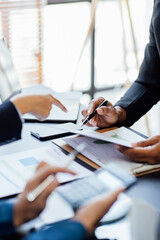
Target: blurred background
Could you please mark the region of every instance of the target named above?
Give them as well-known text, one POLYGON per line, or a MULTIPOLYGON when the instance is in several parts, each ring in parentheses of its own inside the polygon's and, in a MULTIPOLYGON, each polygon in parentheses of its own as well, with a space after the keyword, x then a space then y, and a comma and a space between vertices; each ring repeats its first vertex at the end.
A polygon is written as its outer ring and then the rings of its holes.
MULTIPOLYGON (((84 92, 82 103, 86 106, 93 97, 103 96, 108 99, 114 104, 126 90, 127 86, 133 82, 137 77, 138 71, 137 61, 141 64, 143 58, 145 46, 149 38, 149 28, 154 0, 101 0, 97 3, 95 18, 93 20, 93 30, 84 45, 93 12, 90 1, 80 0, 7 0, 5 1, 0 1, 0 36, 5 38, 10 49, 12 56, 19 78, 22 87, 30 86, 39 83, 43 83, 57 91, 62 91, 79 90, 84 92), (129 2, 131 18, 133 25, 133 32, 131 27, 128 13, 127 2, 129 2), (134 35, 138 59, 136 59, 132 32, 134 35), (83 45, 84 49, 79 59, 83 45)), ((148 114, 149 130, 147 127, 145 118, 140 119, 133 127, 135 129, 147 135, 151 135, 160 134, 160 104, 157 104, 148 114)))

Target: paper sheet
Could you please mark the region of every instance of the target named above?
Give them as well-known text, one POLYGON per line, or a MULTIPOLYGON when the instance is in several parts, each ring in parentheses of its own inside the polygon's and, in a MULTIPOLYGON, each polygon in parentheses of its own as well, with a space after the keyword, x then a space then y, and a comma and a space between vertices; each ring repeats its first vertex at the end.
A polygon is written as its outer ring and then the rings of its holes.
POLYGON ((115 148, 113 143, 109 143, 105 141, 95 139, 87 137, 81 136, 78 137, 76 136, 72 137, 67 137, 63 138, 64 141, 72 147, 76 149, 79 144, 83 142, 85 142, 87 145, 82 154, 100 166, 103 167, 107 164, 111 162, 117 163, 127 170, 132 172, 135 168, 138 168, 143 166, 143 164, 141 163, 137 163, 133 162, 121 153, 115 148))
POLYGON ((146 174, 152 171, 158 171, 160 168, 160 164, 153 164, 155 165, 145 163, 141 163, 135 162, 131 160, 123 154, 121 153, 115 148, 113 143, 111 143, 104 141, 91 138, 82 136, 74 136, 72 137, 67 137, 63 138, 64 141, 72 147, 76 149, 79 144, 83 142, 84 142, 88 145, 87 146, 83 152, 82 154, 100 166, 103 167, 107 164, 111 162, 118 164, 125 169, 136 175, 141 175, 146 174))
POLYGON ((141 141, 145 139, 143 137, 128 129, 124 127, 119 128, 101 133, 94 130, 88 129, 90 128, 84 129, 80 129, 78 128, 80 127, 73 123, 68 123, 68 126, 67 124, 63 126, 63 125, 56 126, 60 129, 64 130, 68 130, 68 132, 75 133, 75 134, 84 136, 92 138, 101 140, 118 144, 123 145, 127 147, 132 147, 131 144, 131 143, 141 141))
POLYGON ((124 127, 123 127, 113 130, 102 133, 97 132, 92 130, 81 130, 75 131, 77 130, 70 131, 72 132, 76 134, 77 134, 88 137, 101 140, 110 142, 115 143, 121 145, 123 145, 127 147, 131 147, 131 143, 140 141, 144 140, 144 138, 135 133, 128 129, 124 127))
MULTIPOLYGON (((63 166, 68 157, 55 145, 49 147, 38 148, 36 149, 0 157, 0 180, 2 184, 0 184, 0 197, 2 197, 22 192, 27 181, 34 173, 35 170, 40 161, 45 161, 55 166, 63 166)), ((68 174, 59 173, 57 177, 60 182, 65 182, 75 178, 78 178, 83 176, 87 176, 93 173, 76 162, 72 162, 69 168, 78 174, 75 176, 68 174)))

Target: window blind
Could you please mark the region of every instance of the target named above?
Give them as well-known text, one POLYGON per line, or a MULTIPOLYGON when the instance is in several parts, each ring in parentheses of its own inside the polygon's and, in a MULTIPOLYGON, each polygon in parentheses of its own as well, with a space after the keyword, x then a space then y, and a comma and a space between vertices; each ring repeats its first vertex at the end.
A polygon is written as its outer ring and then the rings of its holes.
POLYGON ((14 0, 16 1, 8 0, 0 1, 0 38, 4 37, 10 49, 14 64, 22 87, 32 85, 37 83, 41 83, 43 79, 42 63, 43 47, 43 8, 47 2, 44 0, 14 0))

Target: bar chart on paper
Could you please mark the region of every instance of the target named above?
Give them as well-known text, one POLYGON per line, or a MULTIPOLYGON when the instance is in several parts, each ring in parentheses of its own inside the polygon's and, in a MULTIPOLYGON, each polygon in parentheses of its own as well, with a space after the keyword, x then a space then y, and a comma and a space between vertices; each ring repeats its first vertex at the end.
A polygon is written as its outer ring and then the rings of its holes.
POLYGON ((88 130, 80 130, 76 131, 76 130, 71 131, 71 132, 84 136, 109 142, 122 145, 128 147, 132 147, 131 143, 141 141, 145 139, 141 136, 124 127, 123 127, 108 131, 102 133, 96 132, 98 131, 88 130))
POLYGON ((3 160, 0 161, 0 180, 1 184, 0 189, 0 197, 3 197, 8 195, 9 192, 10 194, 10 195, 21 192, 25 185, 28 178, 32 175, 35 170, 35 169, 39 162, 36 158, 32 157, 30 158, 25 158, 12 161, 12 163, 11 165, 11 161, 3 160))
POLYGON ((47 153, 47 148, 43 148, 41 149, 37 149, 29 151, 22 152, 15 154, 7 155, 3 157, 0 158, 0 183, 1 181, 0 190, 0 198, 3 197, 14 194, 20 193, 24 188, 27 181, 33 174, 37 166, 42 159, 46 159, 46 160, 50 157, 47 153))
MULTIPOLYGON (((0 184, 0 198, 10 195, 16 194, 22 192, 29 178, 32 177, 37 166, 42 160, 54 166, 64 166, 64 162, 68 160, 67 154, 66 156, 55 144, 49 147, 43 147, 31 150, 14 154, 6 155, 0 158, 0 182, 3 184, 0 184)), ((77 173, 77 175, 66 174, 62 173, 58 173, 56 176, 59 182, 64 182, 72 180, 76 178, 92 175, 92 172, 79 164, 75 162, 73 162, 70 167, 71 170, 77 173)))
POLYGON ((127 170, 131 171, 131 170, 141 166, 144 164, 140 163, 137 163, 133 162, 121 153, 115 148, 113 143, 107 142, 102 140, 90 138, 91 137, 77 136, 79 137, 76 136, 72 137, 67 137, 63 139, 64 141, 72 147, 76 149, 78 145, 82 142, 85 142, 87 146, 85 150, 83 151, 83 155, 100 166, 103 167, 104 167, 109 163, 113 162, 120 165, 127 170))

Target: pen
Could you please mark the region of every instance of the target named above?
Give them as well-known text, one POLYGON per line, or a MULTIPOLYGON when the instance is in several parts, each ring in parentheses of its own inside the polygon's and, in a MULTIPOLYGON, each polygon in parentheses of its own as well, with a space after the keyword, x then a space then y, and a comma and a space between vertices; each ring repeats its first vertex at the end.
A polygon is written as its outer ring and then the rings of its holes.
MULTIPOLYGON (((55 177, 54 175, 49 175, 41 184, 30 192, 29 192, 27 196, 27 200, 30 202, 32 202, 46 189, 49 185, 50 184, 54 181, 55 177)), ((73 150, 68 156, 68 159, 63 166, 64 167, 68 167, 73 160, 77 157, 77 155, 85 149, 86 145, 85 143, 81 143, 77 148, 77 150, 73 150)))
POLYGON ((91 114, 84 120, 80 127, 80 128, 84 125, 91 119, 94 117, 97 112, 97 109, 102 106, 107 106, 108 100, 104 100, 91 114))

